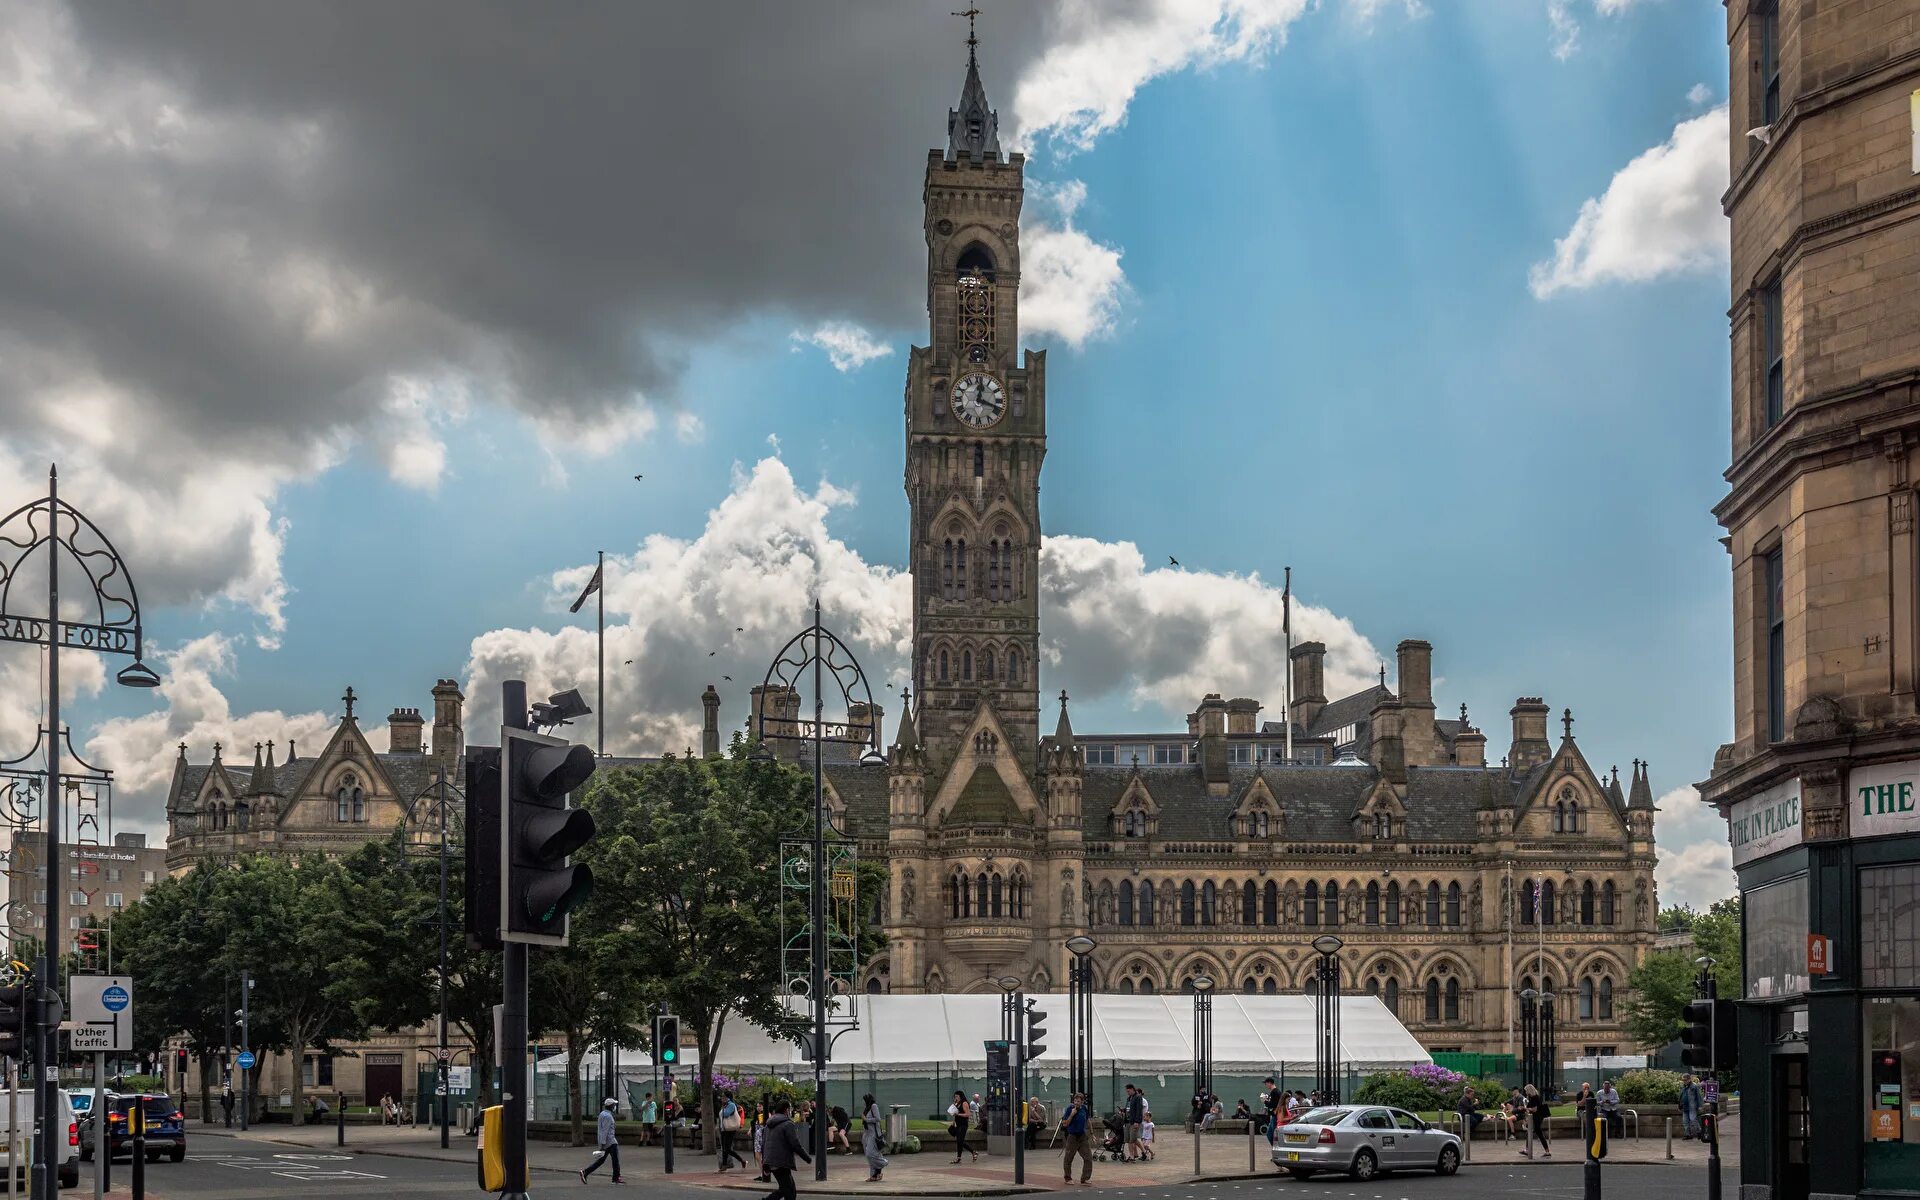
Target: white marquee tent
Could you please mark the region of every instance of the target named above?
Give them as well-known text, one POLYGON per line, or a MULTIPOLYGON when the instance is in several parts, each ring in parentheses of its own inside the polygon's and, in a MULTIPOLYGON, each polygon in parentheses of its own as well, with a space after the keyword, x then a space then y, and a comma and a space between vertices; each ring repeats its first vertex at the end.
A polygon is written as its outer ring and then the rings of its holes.
MULTIPOLYGON (((985 1042, 1000 1037, 1001 996, 995 994, 863 995, 846 998, 857 1027, 840 1033, 830 1055, 835 1070, 857 1067, 863 1074, 913 1074, 985 1064, 985 1042)), ((1310 1071, 1314 1057, 1315 1001, 1311 995, 1256 995, 1216 993, 1212 1003, 1212 1061, 1216 1072, 1260 1074, 1285 1066, 1291 1072, 1310 1071)), ((1096 994, 1093 998, 1093 1060, 1123 1071, 1182 1070, 1193 1058, 1194 998, 1187 993, 1144 995, 1096 994)), ((1347 995, 1339 998, 1341 1066, 1365 1072, 1430 1063, 1431 1057, 1375 996, 1347 995)), ((727 1024, 714 1059, 727 1070, 751 1069, 788 1075, 806 1073, 806 1053, 792 1041, 778 1040, 736 1018, 727 1024)), ((1065 1073, 1068 1054, 1068 996, 1057 993, 1032 997, 1047 1015, 1046 1050, 1035 1066, 1038 1071, 1065 1073)), ((792 999, 788 1005, 804 1017, 806 1002, 792 999)))

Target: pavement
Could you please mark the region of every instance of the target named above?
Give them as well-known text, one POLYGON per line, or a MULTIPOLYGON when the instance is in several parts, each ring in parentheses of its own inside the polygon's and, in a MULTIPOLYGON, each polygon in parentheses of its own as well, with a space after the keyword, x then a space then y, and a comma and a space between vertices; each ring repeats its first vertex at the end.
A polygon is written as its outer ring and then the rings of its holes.
MULTIPOLYGON (((212 1158, 238 1167, 241 1158, 316 1164, 295 1170, 313 1172, 322 1163, 348 1180, 355 1171, 377 1178, 397 1170, 410 1176, 419 1171, 377 1165, 381 1159, 440 1164, 430 1175, 471 1191, 475 1159, 474 1140, 455 1131, 448 1149, 441 1149, 437 1127, 348 1126, 345 1147, 337 1146, 335 1127, 271 1125, 244 1133, 190 1125, 190 1159, 212 1158)), ((858 1154, 830 1156, 826 1183, 816 1182, 805 1165, 795 1176, 801 1192, 905 1196, 995 1196, 1060 1190, 1060 1151, 1040 1149, 1027 1155, 1027 1184, 1013 1184, 1011 1161, 984 1155, 957 1165, 940 1153, 894 1156, 881 1182, 867 1185, 865 1160, 858 1154)), ((1233 1135, 1199 1137, 1201 1160, 1196 1171, 1192 1135, 1162 1131, 1154 1161, 1129 1164, 1096 1161, 1092 1188, 1123 1194, 1148 1188, 1163 1195, 1176 1188, 1259 1180, 1279 1182, 1263 1139, 1250 1140, 1233 1135)), ((655 1192, 733 1191, 764 1195, 769 1187, 755 1181, 752 1168, 717 1173, 713 1157, 681 1148, 676 1153, 676 1173, 667 1177, 660 1149, 622 1145, 622 1165, 627 1181, 655 1192)), ((1578 1185, 1583 1149, 1574 1140, 1556 1138, 1553 1158, 1522 1158, 1515 1143, 1477 1139, 1460 1176, 1486 1180, 1520 1173, 1531 1180, 1560 1178, 1562 1188, 1578 1185)), ((1670 1160, 1664 1135, 1613 1140, 1604 1168, 1630 1168, 1636 1195, 1654 1180, 1701 1177, 1707 1159, 1704 1145, 1674 1138, 1670 1160)), ((529 1143, 529 1166, 536 1184, 574 1175, 590 1161, 591 1149, 537 1141, 529 1143)), ((1739 1122, 1736 1116, 1723 1121, 1722 1158, 1725 1178, 1737 1176, 1739 1122)), ((148 1175, 158 1185, 165 1163, 148 1175)), ((608 1177, 603 1166, 594 1181, 608 1177)))

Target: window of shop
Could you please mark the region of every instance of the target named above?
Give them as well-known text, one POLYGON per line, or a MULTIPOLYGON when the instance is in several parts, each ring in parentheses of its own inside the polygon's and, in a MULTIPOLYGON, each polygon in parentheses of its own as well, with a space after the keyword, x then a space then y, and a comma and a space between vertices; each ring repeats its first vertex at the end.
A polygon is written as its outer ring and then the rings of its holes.
POLYGON ((1920 986, 1920 864, 1902 865, 1860 870, 1860 921, 1862 953, 1861 980, 1865 987, 1899 987, 1920 986))
POLYGON ((1867 1188, 1920 1194, 1920 997, 1874 997, 1864 1001, 1866 1103, 1868 1115, 1863 1158, 1863 1182, 1867 1188))
POLYGON ((1800 875, 1743 893, 1746 937, 1745 990, 1748 999, 1777 997, 1802 993, 1809 987, 1806 971, 1806 938, 1808 922, 1807 876, 1800 875))

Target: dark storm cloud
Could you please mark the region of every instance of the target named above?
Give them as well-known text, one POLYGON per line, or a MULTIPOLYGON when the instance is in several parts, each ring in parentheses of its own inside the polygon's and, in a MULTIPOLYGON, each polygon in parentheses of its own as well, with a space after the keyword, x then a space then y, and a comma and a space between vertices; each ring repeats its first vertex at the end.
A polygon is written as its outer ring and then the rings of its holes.
MULTIPOLYGON (((357 426, 399 374, 468 379, 481 395, 588 424, 630 404, 636 390, 671 399, 678 351, 752 312, 835 315, 885 327, 918 313, 918 174, 925 149, 939 144, 964 71, 964 25, 938 3, 426 4, 88 2, 0 33, 0 75, 43 57, 57 63, 67 116, 0 143, 11 184, 0 188, 0 338, 34 350, 0 358, 0 402, 13 406, 46 375, 89 374, 138 399, 170 434, 208 436, 290 462, 302 436, 357 426)), ((986 19, 981 58, 994 102, 1004 110, 1040 20, 1034 5, 1007 6, 986 19)))

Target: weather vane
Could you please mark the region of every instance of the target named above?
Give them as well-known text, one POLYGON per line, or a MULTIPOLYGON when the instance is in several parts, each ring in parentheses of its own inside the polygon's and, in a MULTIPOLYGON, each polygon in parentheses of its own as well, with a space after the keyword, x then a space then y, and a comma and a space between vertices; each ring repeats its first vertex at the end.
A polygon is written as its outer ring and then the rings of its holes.
POLYGON ((981 11, 977 6, 971 6, 966 10, 957 11, 950 13, 956 17, 965 16, 969 22, 969 35, 968 42, 970 63, 975 61, 975 49, 978 43, 975 26, 976 20, 981 11))

